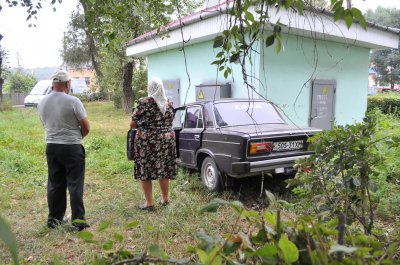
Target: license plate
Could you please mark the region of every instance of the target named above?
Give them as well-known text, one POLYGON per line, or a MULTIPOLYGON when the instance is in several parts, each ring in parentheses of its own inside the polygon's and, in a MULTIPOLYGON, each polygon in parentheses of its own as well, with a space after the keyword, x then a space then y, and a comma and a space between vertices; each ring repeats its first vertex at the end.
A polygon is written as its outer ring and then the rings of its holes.
POLYGON ((286 151, 302 149, 303 147, 303 140, 298 140, 294 141, 276 142, 273 143, 273 151, 286 151))

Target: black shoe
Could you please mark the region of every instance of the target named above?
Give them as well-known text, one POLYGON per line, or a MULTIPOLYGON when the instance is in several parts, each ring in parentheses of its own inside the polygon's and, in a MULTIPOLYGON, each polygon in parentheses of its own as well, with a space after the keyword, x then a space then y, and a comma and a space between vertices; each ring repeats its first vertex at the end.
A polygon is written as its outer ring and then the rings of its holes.
POLYGON ((91 226, 87 223, 85 222, 73 222, 71 223, 73 227, 73 228, 79 231, 81 231, 85 229, 90 227, 91 226))
POLYGON ((54 229, 59 226, 67 223, 68 219, 64 216, 62 220, 57 220, 59 219, 52 218, 47 221, 47 224, 48 228, 53 229, 54 229))
POLYGON ((145 206, 145 204, 140 204, 142 205, 138 205, 138 208, 142 210, 146 210, 150 212, 150 211, 154 211, 154 206, 150 205, 152 206, 145 206))

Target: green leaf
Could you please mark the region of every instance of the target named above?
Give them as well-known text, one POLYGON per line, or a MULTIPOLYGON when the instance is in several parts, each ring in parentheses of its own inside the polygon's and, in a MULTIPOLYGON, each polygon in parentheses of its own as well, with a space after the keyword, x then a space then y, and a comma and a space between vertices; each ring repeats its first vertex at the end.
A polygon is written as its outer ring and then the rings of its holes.
POLYGON ((14 264, 18 265, 19 263, 18 252, 16 239, 13 233, 12 232, 10 227, 4 219, 0 216, 0 238, 5 244, 11 253, 13 261, 14 264))
POLYGON ((100 223, 99 227, 97 229, 98 232, 104 231, 106 229, 110 226, 111 222, 109 221, 102 221, 104 222, 100 223))
POLYGON ((152 245, 149 247, 149 251, 152 256, 163 259, 167 259, 168 257, 165 253, 163 249, 159 248, 161 247, 157 245, 152 245))
POLYGON ((113 241, 109 240, 107 242, 103 244, 102 248, 105 250, 111 250, 113 246, 113 241))
POLYGON ((299 257, 299 251, 295 244, 293 243, 288 239, 286 234, 285 234, 281 236, 281 237, 278 244, 280 250, 281 250, 283 258, 286 263, 293 263, 297 261, 299 257))
POLYGON ((97 243, 97 241, 93 240, 93 236, 94 236, 91 232, 85 231, 80 231, 78 234, 78 236, 86 242, 91 243, 97 243))
POLYGON ((219 51, 221 52, 217 53, 216 57, 219 58, 223 56, 224 55, 224 51, 219 51))
POLYGON ((276 222, 277 218, 277 214, 276 212, 272 213, 270 212, 266 212, 264 215, 264 219, 275 229, 276 229, 277 221, 276 222))
POLYGON ((221 60, 216 60, 212 62, 211 65, 220 65, 221 64, 221 60))
POLYGON ((344 8, 342 7, 340 8, 336 10, 335 9, 334 15, 333 17, 335 22, 339 20, 343 17, 344 13, 344 8))
POLYGON ((235 252, 240 248, 241 244, 242 243, 233 242, 235 243, 230 242, 226 242, 224 245, 223 251, 225 255, 228 255, 235 252))
POLYGON ((256 255, 267 257, 276 256, 278 252, 278 248, 274 245, 270 243, 266 243, 263 247, 254 252, 255 256, 256 255))
POLYGON ((253 14, 250 12, 246 11, 245 14, 245 18, 250 21, 253 22, 255 21, 253 14))
POLYGON ((238 61, 240 57, 240 52, 236 53, 235 53, 231 55, 230 60, 231 63, 234 63, 238 61))
POLYGON ((222 36, 218 36, 214 39, 213 48, 217 48, 222 46, 224 42, 224 37, 222 36))
POLYGON ((343 5, 343 0, 338 0, 340 1, 336 1, 336 3, 332 3, 333 7, 331 8, 334 10, 336 10, 342 7, 343 5))
POLYGON ((351 14, 347 14, 345 17, 345 22, 348 29, 350 28, 353 22, 353 16, 352 18, 351 14))
POLYGON ((126 225, 127 228, 133 228, 137 227, 140 223, 139 221, 134 221, 126 225))
POLYGON ((388 246, 387 251, 387 253, 389 257, 389 258, 397 254, 395 253, 398 253, 398 249, 400 246, 400 242, 396 242, 396 241, 392 243, 388 246))
POLYGON ((227 79, 228 75, 229 74, 227 70, 225 70, 224 73, 224 78, 227 79))
POLYGON ((348 254, 352 253, 358 249, 357 247, 348 247, 343 245, 335 244, 336 245, 332 245, 330 251, 329 249, 329 254, 331 254, 337 252, 343 252, 348 254))
POLYGON ((297 3, 297 9, 300 15, 303 16, 303 0, 298 0, 297 3))
POLYGON ((209 252, 205 252, 200 249, 197 249, 197 253, 199 256, 199 257, 203 264, 212 265, 221 265, 222 263, 222 259, 220 255, 218 254, 219 250, 219 248, 218 246, 214 246, 209 252))
POLYGON ((275 36, 273 34, 269 36, 268 36, 266 40, 266 47, 268 47, 272 45, 273 45, 273 44, 275 40, 275 36))
POLYGON ((351 11, 351 13, 356 20, 358 20, 358 21, 363 29, 366 30, 366 22, 365 18, 362 14, 362 13, 359 9, 355 8, 352 8, 351 11))
POLYGON ((120 242, 122 242, 124 238, 123 237, 121 234, 117 233, 115 233, 114 236, 114 238, 120 242))

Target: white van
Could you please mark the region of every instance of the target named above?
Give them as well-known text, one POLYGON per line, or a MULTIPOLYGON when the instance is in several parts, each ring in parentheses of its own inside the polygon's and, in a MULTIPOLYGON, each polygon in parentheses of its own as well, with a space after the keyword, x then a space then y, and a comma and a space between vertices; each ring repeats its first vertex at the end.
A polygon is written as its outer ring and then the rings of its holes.
MULTIPOLYGON (((52 80, 41 80, 35 85, 29 95, 25 97, 24 101, 24 105, 27 107, 32 106, 37 106, 37 105, 42 98, 46 95, 52 92, 52 80)), ((81 95, 87 94, 88 90, 85 79, 71 79, 71 87, 70 94, 81 95)))
POLYGON ((29 95, 25 97, 24 102, 25 107, 32 106, 36 106, 43 97, 48 94, 52 91, 52 80, 40 80, 33 88, 29 95))

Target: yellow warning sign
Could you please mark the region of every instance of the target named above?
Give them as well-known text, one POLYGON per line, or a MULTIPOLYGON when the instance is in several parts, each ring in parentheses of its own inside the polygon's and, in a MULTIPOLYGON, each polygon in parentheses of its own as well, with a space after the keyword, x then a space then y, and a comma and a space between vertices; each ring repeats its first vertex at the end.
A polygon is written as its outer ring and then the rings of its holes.
POLYGON ((167 86, 168 89, 171 89, 172 87, 172 83, 168 83, 167 86))
POLYGON ((322 91, 325 95, 327 92, 327 88, 328 87, 324 86, 322 91))
POLYGON ((204 99, 204 95, 202 90, 201 88, 198 95, 198 99, 204 99))

